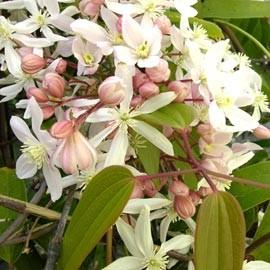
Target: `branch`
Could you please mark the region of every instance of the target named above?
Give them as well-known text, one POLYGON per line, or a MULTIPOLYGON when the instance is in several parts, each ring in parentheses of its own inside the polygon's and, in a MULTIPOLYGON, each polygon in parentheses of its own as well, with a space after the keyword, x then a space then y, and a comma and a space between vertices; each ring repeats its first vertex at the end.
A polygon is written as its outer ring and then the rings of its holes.
POLYGON ((250 254, 251 252, 267 242, 270 241, 270 233, 268 233, 264 235, 258 239, 252 242, 252 244, 246 248, 246 254, 250 254))
POLYGON ((177 251, 172 250, 168 252, 167 251, 167 255, 172 258, 176 259, 180 261, 191 261, 193 259, 192 256, 184 255, 177 252, 177 251))

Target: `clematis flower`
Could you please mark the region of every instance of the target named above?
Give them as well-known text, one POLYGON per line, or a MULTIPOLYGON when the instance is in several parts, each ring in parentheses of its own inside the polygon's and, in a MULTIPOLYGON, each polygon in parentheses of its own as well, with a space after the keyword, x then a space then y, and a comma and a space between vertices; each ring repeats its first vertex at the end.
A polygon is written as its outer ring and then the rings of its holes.
POLYGON ((125 98, 120 104, 120 108, 116 107, 112 108, 101 108, 90 115, 86 120, 91 123, 110 122, 110 125, 89 140, 96 148, 107 136, 116 130, 115 135, 113 139, 105 162, 105 166, 120 164, 124 164, 125 158, 129 145, 128 136, 130 127, 132 129, 137 133, 145 138, 165 153, 173 156, 173 147, 169 140, 160 132, 152 126, 141 120, 136 119, 136 117, 153 112, 167 105, 173 101, 176 95, 172 92, 162 93, 147 100, 139 107, 134 109, 129 107, 133 95, 132 78, 134 74, 134 69, 123 64, 119 64, 116 70, 116 76, 120 77, 126 85, 125 90, 125 98), (114 154, 117 150, 117 155, 114 154))
POLYGON ((17 137, 23 144, 21 148, 22 155, 19 158, 16 163, 16 173, 19 178, 24 179, 33 177, 39 169, 42 169, 43 174, 45 178, 52 200, 55 201, 60 198, 62 191, 61 176, 59 172, 51 163, 50 158, 55 148, 58 141, 52 138, 48 132, 40 129, 43 119, 43 115, 41 110, 34 98, 31 98, 29 102, 32 118, 32 129, 36 137, 34 137, 26 123, 20 118, 16 116, 12 116, 10 123, 12 129, 14 133, 17 137))
POLYGON ((152 270, 159 270, 168 269, 171 267, 167 252, 171 250, 177 250, 181 253, 181 250, 187 250, 193 242, 193 237, 189 235, 182 235, 176 236, 169 240, 161 244, 160 248, 156 247, 153 243, 151 232, 150 211, 147 205, 140 213, 136 223, 135 229, 134 229, 120 218, 116 223, 117 229, 125 245, 132 256, 127 256, 119 259, 110 264, 102 270, 113 270, 126 269, 139 270, 143 269, 152 270))
POLYGON ((114 47, 115 55, 118 61, 123 62, 129 65, 134 65, 137 63, 139 67, 148 67, 148 68, 157 66, 159 64, 162 35, 158 27, 152 24, 144 23, 143 22, 140 24, 133 19, 127 15, 123 15, 122 20, 122 34, 126 45, 119 45, 114 47))
POLYGON ((245 261, 244 263, 243 270, 266 270, 270 269, 270 263, 263 261, 258 260, 254 261, 250 261, 250 262, 245 261))

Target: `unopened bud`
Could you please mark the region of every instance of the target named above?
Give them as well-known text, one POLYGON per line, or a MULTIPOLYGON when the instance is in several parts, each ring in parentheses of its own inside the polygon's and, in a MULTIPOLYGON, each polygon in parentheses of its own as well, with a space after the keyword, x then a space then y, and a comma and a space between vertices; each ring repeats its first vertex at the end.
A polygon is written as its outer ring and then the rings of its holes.
POLYGON ((195 214, 196 210, 196 208, 192 200, 189 196, 175 196, 174 201, 174 209, 181 218, 186 219, 191 217, 195 214))
POLYGON ((195 205, 196 205, 200 202, 201 198, 198 192, 192 191, 191 190, 189 195, 195 205))
POLYGON ((36 73, 42 69, 46 66, 46 60, 41 57, 37 55, 33 54, 27 54, 22 58, 22 62, 21 66, 23 71, 28 74, 32 74, 36 73))
POLYGON ((157 190, 153 182, 151 181, 145 181, 143 184, 143 188, 144 194, 148 196, 149 197, 154 197, 158 191, 157 190))
POLYGON ((135 76, 133 78, 133 88, 136 89, 140 89, 138 88, 144 84, 144 83, 149 82, 149 77, 144 73, 139 70, 136 70, 135 76))
POLYGON ((56 73, 51 72, 46 74, 43 80, 43 87, 45 88, 49 95, 60 99, 64 96, 65 81, 60 75, 56 73))
POLYGON ((116 27, 118 32, 121 33, 122 33, 122 17, 119 17, 117 21, 116 27))
POLYGON ((79 4, 79 8, 82 14, 88 16, 94 17, 95 16, 99 13, 100 8, 100 4, 97 4, 90 0, 81 0, 79 4))
POLYGON ((146 98, 146 99, 159 94, 159 88, 155 83, 151 82, 148 82, 144 83, 141 87, 140 85, 139 91, 140 95, 145 98, 146 98))
POLYGON ((168 64, 168 63, 166 60, 160 59, 159 64, 156 66, 151 68, 147 68, 145 69, 146 73, 148 76, 152 81, 157 83, 166 81, 169 79, 170 75, 170 70, 168 64))
POLYGON ((131 195, 131 199, 139 198, 143 198, 144 197, 143 188, 142 184, 140 180, 135 179, 135 183, 133 191, 131 195))
POLYGON ((60 60, 57 65, 55 70, 58 74, 62 74, 66 71, 67 65, 67 61, 63 59, 60 59, 60 60))
POLYGON ((210 124, 206 123, 208 124, 201 124, 197 127, 197 131, 199 135, 203 138, 203 140, 209 144, 211 144, 213 141, 213 132, 214 132, 213 128, 210 124))
POLYGON ((103 104, 112 105, 116 105, 120 104, 123 100, 125 96, 124 85, 122 79, 116 76, 111 76, 104 80, 101 84, 98 89, 98 93, 100 100, 103 104))
POLYGON ((154 24, 160 29, 161 33, 165 35, 170 33, 171 25, 171 23, 168 17, 164 15, 163 15, 159 17, 155 20, 154 24))
POLYGON ((173 128, 172 128, 168 126, 164 126, 163 129, 163 134, 166 135, 164 136, 168 138, 171 137, 174 131, 173 128))
POLYGON ((179 181, 176 180, 171 183, 169 188, 170 192, 172 192, 174 195, 179 196, 188 196, 189 194, 189 189, 187 185, 180 181, 179 181))
POLYGON ((134 108, 138 107, 139 106, 143 103, 144 99, 143 100, 142 96, 138 95, 139 96, 136 96, 132 98, 130 106, 134 108))
POLYGON ((38 88, 34 87, 32 87, 28 89, 26 94, 28 98, 34 97, 38 103, 43 103, 48 101, 49 100, 48 97, 43 89, 38 88))
POLYGON ((190 88, 187 84, 180 81, 173 81, 169 83, 168 88, 171 91, 176 92, 174 93, 178 96, 175 99, 176 102, 183 102, 186 97, 190 94, 190 88))
POLYGON ((255 129, 253 131, 254 136, 258 139, 270 139, 270 130, 267 128, 261 125, 260 125, 255 129))
POLYGON ((73 131, 74 129, 74 121, 67 120, 64 120, 54 123, 50 130, 51 135, 56 138, 61 139, 68 137, 73 131))
POLYGON ((46 105, 41 107, 43 114, 43 116, 45 120, 49 118, 54 115, 55 111, 55 108, 52 106, 46 105))

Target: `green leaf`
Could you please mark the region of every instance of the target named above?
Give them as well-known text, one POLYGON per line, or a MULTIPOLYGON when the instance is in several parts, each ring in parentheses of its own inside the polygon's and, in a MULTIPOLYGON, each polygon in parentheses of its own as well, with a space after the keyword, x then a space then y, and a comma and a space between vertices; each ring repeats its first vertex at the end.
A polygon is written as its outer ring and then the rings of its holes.
POLYGON ((224 1, 216 0, 206 0, 199 2, 196 6, 199 12, 198 16, 204 18, 244 18, 251 18, 268 17, 270 13, 270 1, 250 0, 228 0, 224 1))
POLYGON ((137 152, 139 159, 141 162, 145 170, 148 174, 153 174, 158 172, 159 170, 159 164, 160 154, 160 150, 152 144, 147 140, 145 140, 145 142, 142 146, 137 149, 137 152))
MULTIPOLYGON (((269 204, 265 213, 262 221, 259 227, 256 232, 255 237, 254 235, 254 240, 256 240, 263 236, 264 235, 270 232, 270 204, 269 204)), ((270 241, 266 242, 262 245, 255 249, 251 254, 252 255, 257 259, 255 260, 262 260, 270 262, 270 241)))
POLYGON ((153 124, 171 126, 169 127, 178 128, 183 128, 190 125, 189 124, 196 118, 196 110, 191 106, 184 104, 176 103, 172 103, 167 106, 160 109, 152 113, 148 114, 140 115, 139 118, 144 120, 153 124))
POLYGON ((64 270, 71 270, 78 269, 81 264, 86 257, 92 250, 108 229, 109 227, 113 225, 121 213, 132 192, 134 183, 132 173, 127 169, 120 166, 112 166, 103 170, 95 176, 93 178, 85 190, 81 199, 73 213, 71 221, 64 236, 62 252, 59 265, 59 269, 64 270))
MULTIPOLYGON (((270 189, 261 189, 233 182, 230 192, 234 195, 239 202, 243 210, 249 209, 269 199, 270 199, 270 189)), ((249 179, 263 183, 270 183, 270 162, 269 161, 265 162, 262 162, 240 169, 234 172, 234 175, 243 178, 249 179)))
MULTIPOLYGON (((0 177, 1 181, 0 188, 0 194, 8 196, 25 201, 27 200, 26 189, 24 181, 17 178, 14 170, 7 168, 0 168, 0 177)), ((8 245, 10 246, 0 247, 0 258, 11 264, 15 262, 18 258, 22 250, 22 245, 8 245)), ((17 217, 17 213, 4 207, 0 206, 0 236, 17 217)))
MULTIPOLYGON (((196 24, 200 25, 206 30, 208 35, 210 38, 218 40, 219 39, 223 39, 224 37, 223 33, 220 27, 216 24, 212 22, 201 19, 195 17, 193 18, 189 18, 190 23, 193 24, 195 23, 196 24)), ((179 25, 180 21, 180 13, 174 10, 169 10, 166 14, 170 19, 173 24, 179 25)))
POLYGON ((204 201, 200 208, 197 219, 197 224, 195 236, 195 269, 198 270, 242 270, 245 248, 245 224, 243 214, 239 205, 233 196, 226 192, 217 192, 208 196, 204 201))

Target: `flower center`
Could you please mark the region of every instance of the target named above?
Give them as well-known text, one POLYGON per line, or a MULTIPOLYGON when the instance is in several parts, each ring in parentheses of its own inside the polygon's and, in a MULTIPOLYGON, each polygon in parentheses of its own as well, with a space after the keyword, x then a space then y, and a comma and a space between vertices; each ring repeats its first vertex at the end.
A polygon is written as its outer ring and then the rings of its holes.
POLYGON ((140 58, 146 58, 148 57, 150 52, 150 47, 149 45, 146 41, 142 43, 137 47, 136 52, 137 56, 140 58))
POLYGON ((122 113, 120 116, 121 121, 126 122, 130 119, 130 117, 129 113, 122 113))
POLYGON ((46 154, 46 150, 44 146, 42 144, 38 143, 37 143, 28 142, 23 145, 22 145, 21 149, 22 153, 26 154, 32 163, 36 164, 37 168, 40 169, 41 169, 45 160, 46 154))
MULTIPOLYGON (((166 270, 166 267, 168 263, 168 256, 165 254, 163 254, 158 252, 153 256, 151 257, 146 259, 144 267, 148 269, 146 270, 166 270)), ((157 250, 156 248, 155 252, 157 250)))
POLYGON ((83 56, 83 58, 86 64, 89 65, 93 64, 94 60, 94 58, 92 54, 90 53, 85 53, 83 56))
POLYGON ((112 33, 110 38, 112 43, 114 44, 112 45, 118 45, 122 43, 123 42, 123 38, 121 34, 119 33, 112 33))
POLYGON ((268 106, 268 99, 266 95, 262 93, 258 93, 255 98, 254 104, 260 106, 268 106))
POLYGON ((0 34, 1 38, 5 39, 6 40, 10 38, 12 33, 11 29, 9 28, 7 24, 1 23, 0 24, 0 34))
POLYGON ((220 96, 216 98, 217 105, 222 108, 227 108, 232 106, 233 104, 233 99, 231 97, 227 96, 220 96))
POLYGON ((45 26, 46 24, 47 26, 46 18, 47 20, 48 15, 49 14, 45 13, 42 14, 40 10, 37 14, 33 15, 33 18, 37 24, 41 27, 45 26))

